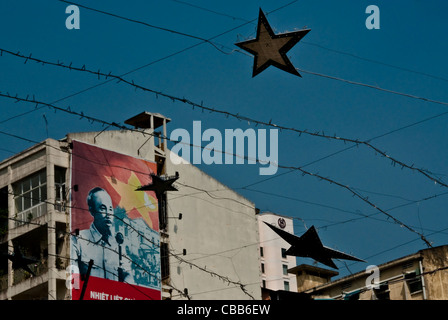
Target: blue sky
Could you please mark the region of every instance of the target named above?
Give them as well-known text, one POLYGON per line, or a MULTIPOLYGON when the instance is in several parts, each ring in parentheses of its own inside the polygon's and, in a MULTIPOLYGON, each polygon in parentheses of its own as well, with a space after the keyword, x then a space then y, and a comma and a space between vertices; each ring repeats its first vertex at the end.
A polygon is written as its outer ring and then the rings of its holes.
MULTIPOLYGON (((324 0, 274 1, 205 1, 201 0, 131 1, 102 0, 88 1, 79 0, 79 4, 156 26, 155 28, 80 8, 80 30, 68 30, 65 26, 67 3, 56 0, 33 1, 5 0, 0 3, 0 48, 40 59, 120 75, 141 68, 124 77, 146 87, 213 108, 288 127, 364 141, 377 137, 370 143, 403 163, 428 170, 432 176, 442 181, 446 179, 448 154, 447 129, 448 75, 446 31, 448 27, 443 15, 448 9, 446 1, 397 0, 393 1, 324 0), (265 12, 272 28, 278 33, 306 27, 312 29, 288 54, 295 67, 304 71, 301 78, 271 67, 252 79, 253 57, 238 51, 234 43, 255 37, 259 7, 265 12), (366 29, 366 8, 375 4, 380 10, 380 30, 366 29), (329 76, 415 96, 408 97, 324 77, 329 76), (179 33, 207 39, 214 37, 212 45, 179 33), (443 103, 428 102, 417 98, 425 98, 443 103)), ((398 224, 342 187, 280 167, 275 176, 259 176, 258 165, 199 165, 203 170, 251 200, 262 210, 294 217, 295 233, 300 235, 314 224, 325 245, 365 259, 367 263, 336 261, 341 275, 364 270, 369 264, 378 264, 427 248, 419 236, 398 224)), ((283 130, 279 132, 278 161, 281 166, 300 167, 352 188, 390 215, 421 233, 436 246, 447 244, 448 220, 446 210, 448 190, 414 170, 402 168, 363 145, 346 150, 350 143, 303 135, 283 130)), ((178 127, 192 131, 193 121, 201 121, 203 129, 270 129, 194 108, 114 81, 98 86, 105 81, 90 74, 29 62, 5 53, 0 58, 0 92, 25 97, 33 94, 36 99, 107 121, 119 123, 143 111, 158 112, 172 118, 167 134, 178 127)), ((102 126, 63 112, 45 108, 35 110, 35 105, 0 97, 0 160, 33 145, 12 135, 40 142, 48 137, 60 139, 68 132, 103 130, 102 126)), ((311 263, 300 257, 297 263, 311 263)))

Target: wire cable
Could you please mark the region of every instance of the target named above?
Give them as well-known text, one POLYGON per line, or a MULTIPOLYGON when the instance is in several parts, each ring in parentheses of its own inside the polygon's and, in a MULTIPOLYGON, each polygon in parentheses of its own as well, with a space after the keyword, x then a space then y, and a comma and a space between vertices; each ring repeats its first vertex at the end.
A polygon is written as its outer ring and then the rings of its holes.
MULTIPOLYGON (((319 48, 331 52, 357 59, 363 61, 388 67, 403 71, 425 76, 431 78, 448 82, 448 79, 446 78, 423 72, 404 67, 398 66, 372 59, 363 57, 349 52, 329 48, 320 44, 302 40, 301 43, 319 48)), ((240 21, 250 22, 249 20, 227 14, 189 3, 185 1, 175 0, 171 0, 171 1, 185 5, 204 11, 218 15, 230 18, 234 20, 242 20, 240 21)))
POLYGON ((324 74, 318 73, 297 68, 295 69, 299 71, 308 74, 325 78, 347 83, 352 85, 361 86, 381 91, 413 99, 421 100, 429 103, 440 104, 438 105, 448 106, 448 102, 440 101, 427 98, 414 95, 387 89, 372 85, 354 81, 341 78, 324 74))
MULTIPOLYGON (((121 75, 122 78, 127 75, 148 67, 152 65, 178 55, 205 43, 207 43, 206 41, 202 41, 195 44, 170 54, 158 59, 152 61, 148 63, 131 70, 121 75)), ((63 101, 88 91, 106 84, 110 83, 114 79, 110 79, 103 82, 81 90, 59 99, 50 103, 54 104, 63 101)), ((210 41, 240 28, 244 26, 257 20, 258 19, 254 19, 220 33, 206 40, 210 41)), ((2 121, 2 123, 18 118, 36 111, 44 107, 44 106, 36 107, 36 108, 29 111, 9 118, 2 121)), ((273 10, 265 14, 270 14, 285 8, 293 4, 299 0, 294 0, 273 10)), ((0 50, 0 56, 3 54, 0 50)))
POLYGON ((110 16, 116 18, 141 25, 159 30, 194 39, 203 41, 212 45, 216 49, 221 52, 223 52, 216 44, 209 40, 202 37, 197 36, 179 31, 158 26, 154 25, 141 21, 125 17, 115 14, 101 10, 90 7, 71 1, 61 0, 57 0, 57 1, 78 6, 79 7, 95 12, 110 16))
POLYGON ((144 91, 154 93, 158 97, 159 95, 170 99, 173 101, 178 101, 190 105, 194 108, 196 107, 210 112, 222 114, 228 117, 230 116, 237 119, 254 123, 257 125, 262 125, 271 127, 282 130, 291 131, 299 134, 299 136, 305 134, 316 137, 352 143, 357 146, 359 145, 363 145, 373 150, 374 152, 391 161, 393 166, 397 165, 410 170, 416 171, 432 181, 441 185, 448 187, 441 179, 433 177, 429 171, 424 169, 414 167, 414 164, 409 165, 397 159, 392 157, 387 153, 381 150, 370 143, 370 141, 361 141, 357 139, 340 137, 335 135, 328 135, 324 132, 320 133, 319 131, 315 132, 273 124, 271 121, 267 122, 258 120, 244 116, 213 108, 204 106, 201 101, 201 104, 193 102, 185 98, 181 98, 145 87, 134 83, 134 81, 130 81, 109 72, 108 74, 98 71, 89 70, 84 65, 81 67, 73 67, 72 64, 67 66, 58 61, 58 63, 54 63, 34 58, 30 55, 29 57, 11 51, 0 48, 0 52, 5 52, 9 54, 26 60, 24 61, 32 60, 36 62, 60 67, 78 71, 87 72, 91 74, 95 74, 99 77, 102 76, 106 78, 110 77, 118 80, 118 82, 122 82, 144 91))
MULTIPOLYGON (((418 121, 401 127, 387 132, 369 139, 365 141, 369 142, 386 136, 397 132, 414 126, 429 121, 436 119, 440 117, 448 115, 448 111, 441 113, 418 121)), ((349 150, 357 146, 353 145, 332 153, 320 158, 305 164, 301 166, 303 168, 324 160, 341 153, 349 150)), ((289 170, 289 171, 269 177, 241 187, 243 189, 247 187, 253 186, 272 179, 294 172, 294 170, 289 170)))
MULTIPOLYGON (((274 163, 273 164, 280 168, 293 169, 301 172, 303 176, 307 175, 329 183, 329 184, 333 184, 351 193, 353 197, 355 197, 363 201, 391 219, 398 224, 412 232, 418 234, 428 247, 431 247, 431 243, 426 239, 424 235, 415 230, 391 215, 370 201, 368 197, 364 197, 359 193, 348 186, 327 177, 323 177, 317 173, 310 172, 300 167, 289 166, 285 166, 274 163)), ((85 115, 82 111, 81 113, 75 112, 70 109, 66 109, 59 107, 57 107, 51 104, 35 100, 35 98, 31 99, 27 98, 22 98, 17 95, 12 97, 9 93, 6 94, 0 93, 0 97, 3 97, 16 100, 17 103, 21 101, 38 105, 41 104, 67 113, 73 115, 81 116, 81 119, 84 118, 92 122, 98 122, 104 125, 110 125, 125 130, 129 130, 142 133, 143 134, 151 134, 140 130, 132 129, 114 123, 110 123, 104 120, 85 115)), ((165 139, 179 143, 186 143, 181 141, 175 141, 167 137, 164 137, 165 139)), ((204 147, 191 144, 188 145, 202 148, 206 148, 204 147)), ((248 159, 247 155, 242 158, 248 159)))

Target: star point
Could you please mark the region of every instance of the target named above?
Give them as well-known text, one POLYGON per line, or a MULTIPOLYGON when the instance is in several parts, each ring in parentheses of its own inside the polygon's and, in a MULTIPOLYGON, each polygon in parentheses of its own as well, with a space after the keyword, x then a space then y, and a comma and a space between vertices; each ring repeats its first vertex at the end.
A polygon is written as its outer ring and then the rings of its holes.
POLYGON ((143 186, 142 186, 136 189, 136 191, 153 191, 155 192, 157 196, 161 194, 166 191, 178 191, 176 187, 173 186, 173 183, 179 178, 177 172, 175 177, 163 178, 154 174, 151 174, 152 182, 153 183, 143 186))
POLYGON ((136 217, 141 216, 150 228, 154 228, 151 216, 155 214, 158 210, 158 204, 156 199, 147 193, 143 193, 135 192, 135 186, 141 184, 140 180, 133 171, 128 180, 125 182, 109 177, 105 177, 110 184, 121 197, 118 206, 124 209, 132 217, 136 217))
POLYGON ((265 224, 271 228, 275 232, 283 239, 292 246, 286 251, 286 255, 311 258, 327 266, 338 269, 332 259, 341 259, 364 262, 366 261, 353 256, 327 247, 323 245, 314 226, 307 230, 303 235, 299 237, 271 225, 265 222, 265 224))

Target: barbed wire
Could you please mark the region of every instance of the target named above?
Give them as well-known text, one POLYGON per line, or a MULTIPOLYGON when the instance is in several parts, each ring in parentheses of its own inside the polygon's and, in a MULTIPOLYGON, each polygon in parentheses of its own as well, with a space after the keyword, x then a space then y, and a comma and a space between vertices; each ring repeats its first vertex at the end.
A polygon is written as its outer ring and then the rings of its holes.
MULTIPOLYGON (((148 67, 162 61, 180 54, 194 48, 208 42, 202 41, 167 55, 161 58, 159 58, 143 65, 133 69, 121 75, 122 77, 148 67)), ((84 89, 59 99, 50 103, 54 104, 60 102, 93 89, 111 82, 112 79, 84 89)), ((254 19, 215 35, 206 40, 210 41, 231 32, 257 20, 258 19, 254 19)), ((4 123, 11 120, 16 119, 20 117, 32 113, 44 107, 42 106, 14 116, 13 116, 0 122, 0 123, 4 123)), ((273 13, 289 6, 293 4, 299 0, 294 0, 281 6, 266 13, 266 15, 273 13)), ((240 51, 242 53, 246 52, 240 51)), ((0 56, 2 54, 0 51, 0 56)))
MULTIPOLYGON (((394 133, 411 127, 429 121, 436 119, 440 117, 448 115, 448 111, 446 111, 426 118, 401 127, 384 133, 368 139, 366 141, 370 142, 372 141, 394 133)), ((300 166, 303 168, 311 165, 334 156, 341 153, 349 150, 357 146, 355 144, 350 146, 332 153, 320 158, 307 163, 300 166)), ((294 170, 289 170, 289 171, 266 178, 257 181, 249 184, 242 187, 243 189, 263 182, 280 177, 281 176, 294 172, 294 170)), ((424 170, 428 172, 430 171, 424 170)))
POLYGON ((341 78, 320 73, 304 70, 297 68, 297 72, 298 71, 312 75, 321 77, 347 83, 352 85, 361 86, 377 90, 396 95, 402 96, 413 99, 421 100, 427 102, 441 105, 448 106, 448 102, 443 101, 435 100, 428 98, 402 92, 387 89, 372 85, 354 81, 341 78))
MULTIPOLYGON (((420 233, 399 220, 388 213, 370 201, 368 197, 364 197, 359 193, 348 186, 327 177, 322 176, 317 173, 313 173, 303 169, 302 167, 288 166, 280 165, 274 162, 271 164, 280 168, 293 169, 301 172, 303 176, 307 175, 337 186, 350 192, 355 197, 363 201, 377 210, 390 218, 396 223, 412 232, 417 233, 429 248, 432 244, 420 233)), ((16 100, 16 102, 21 102, 21 101, 37 105, 44 105, 50 108, 68 113, 69 114, 79 116, 83 119, 84 118, 93 123, 96 122, 106 125, 113 126, 123 130, 128 130, 145 134, 154 135, 154 133, 150 133, 140 130, 127 128, 126 126, 120 125, 113 122, 112 123, 93 117, 86 115, 82 112, 78 112, 72 111, 69 107, 66 109, 47 103, 35 100, 34 95, 32 99, 28 96, 26 98, 22 98, 17 95, 13 96, 8 93, 5 94, 0 92, 0 97, 3 97, 16 100)), ((198 147, 204 149, 205 147, 183 142, 166 137, 162 138, 178 143, 183 143, 194 147, 198 147)), ((239 156, 242 158, 249 160, 255 160, 250 158, 247 156, 239 156)), ((266 160, 257 159, 261 163, 266 160)), ((223 152, 218 150, 212 149, 216 152, 223 152)), ((239 155, 231 154, 235 156, 239 155)))
POLYGON ((132 80, 127 80, 120 76, 109 73, 87 69, 84 64, 82 67, 74 67, 71 62, 68 66, 59 61, 56 63, 34 58, 30 55, 26 56, 19 52, 15 53, 6 49, 0 48, 0 53, 4 52, 20 58, 25 59, 25 63, 29 60, 46 65, 51 65, 77 71, 85 72, 96 75, 99 77, 112 78, 118 80, 118 83, 122 82, 133 87, 137 90, 138 89, 155 94, 156 97, 160 96, 192 106, 193 110, 196 107, 209 112, 216 113, 237 119, 246 121, 260 125, 297 133, 301 136, 303 134, 315 137, 339 141, 346 143, 352 143, 357 146, 362 145, 374 151, 374 152, 391 161, 392 165, 418 172, 430 180, 443 186, 448 188, 448 184, 444 183, 441 179, 433 176, 431 171, 422 168, 414 167, 414 164, 410 165, 393 157, 386 152, 381 150, 373 145, 370 141, 364 141, 357 139, 340 137, 335 134, 331 135, 325 134, 325 132, 304 130, 275 124, 271 120, 268 122, 262 121, 235 113, 210 107, 204 106, 203 102, 200 104, 187 99, 178 97, 145 87, 136 83, 132 80))
MULTIPOLYGON (((209 39, 208 39, 187 33, 180 31, 150 24, 146 22, 126 17, 116 14, 102 10, 90 7, 71 1, 61 0, 57 0, 57 1, 78 6, 79 7, 98 13, 109 16, 126 21, 138 24, 155 29, 166 32, 202 41, 211 45, 220 52, 228 54, 218 47, 218 45, 209 39)), ((220 44, 219 46, 226 47, 220 44)))

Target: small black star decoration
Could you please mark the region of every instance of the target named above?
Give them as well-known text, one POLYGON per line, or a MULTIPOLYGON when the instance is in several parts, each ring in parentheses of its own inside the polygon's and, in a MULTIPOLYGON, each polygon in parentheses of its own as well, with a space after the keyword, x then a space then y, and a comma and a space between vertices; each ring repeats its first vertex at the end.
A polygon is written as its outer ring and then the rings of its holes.
POLYGON ((165 179, 161 178, 161 177, 154 174, 150 175, 152 179, 152 183, 144 186, 142 186, 136 189, 136 191, 154 191, 158 197, 159 196, 166 191, 177 191, 179 190, 172 185, 179 177, 178 173, 176 171, 176 176, 165 179))
POLYGON ((278 34, 275 34, 269 24, 262 10, 260 8, 257 29, 257 35, 255 39, 237 43, 235 45, 248 52, 254 55, 254 61, 252 78, 254 77, 263 71, 271 65, 290 73, 302 77, 290 61, 286 55, 286 53, 306 35, 311 29, 305 29, 297 31, 278 34))
POLYGON ((283 239, 292 246, 286 251, 286 255, 311 258, 323 264, 333 268, 338 269, 332 259, 341 259, 365 262, 365 261, 355 257, 330 248, 323 246, 314 226, 309 229, 300 237, 275 227, 265 222, 265 224, 271 228, 275 232, 283 239))

